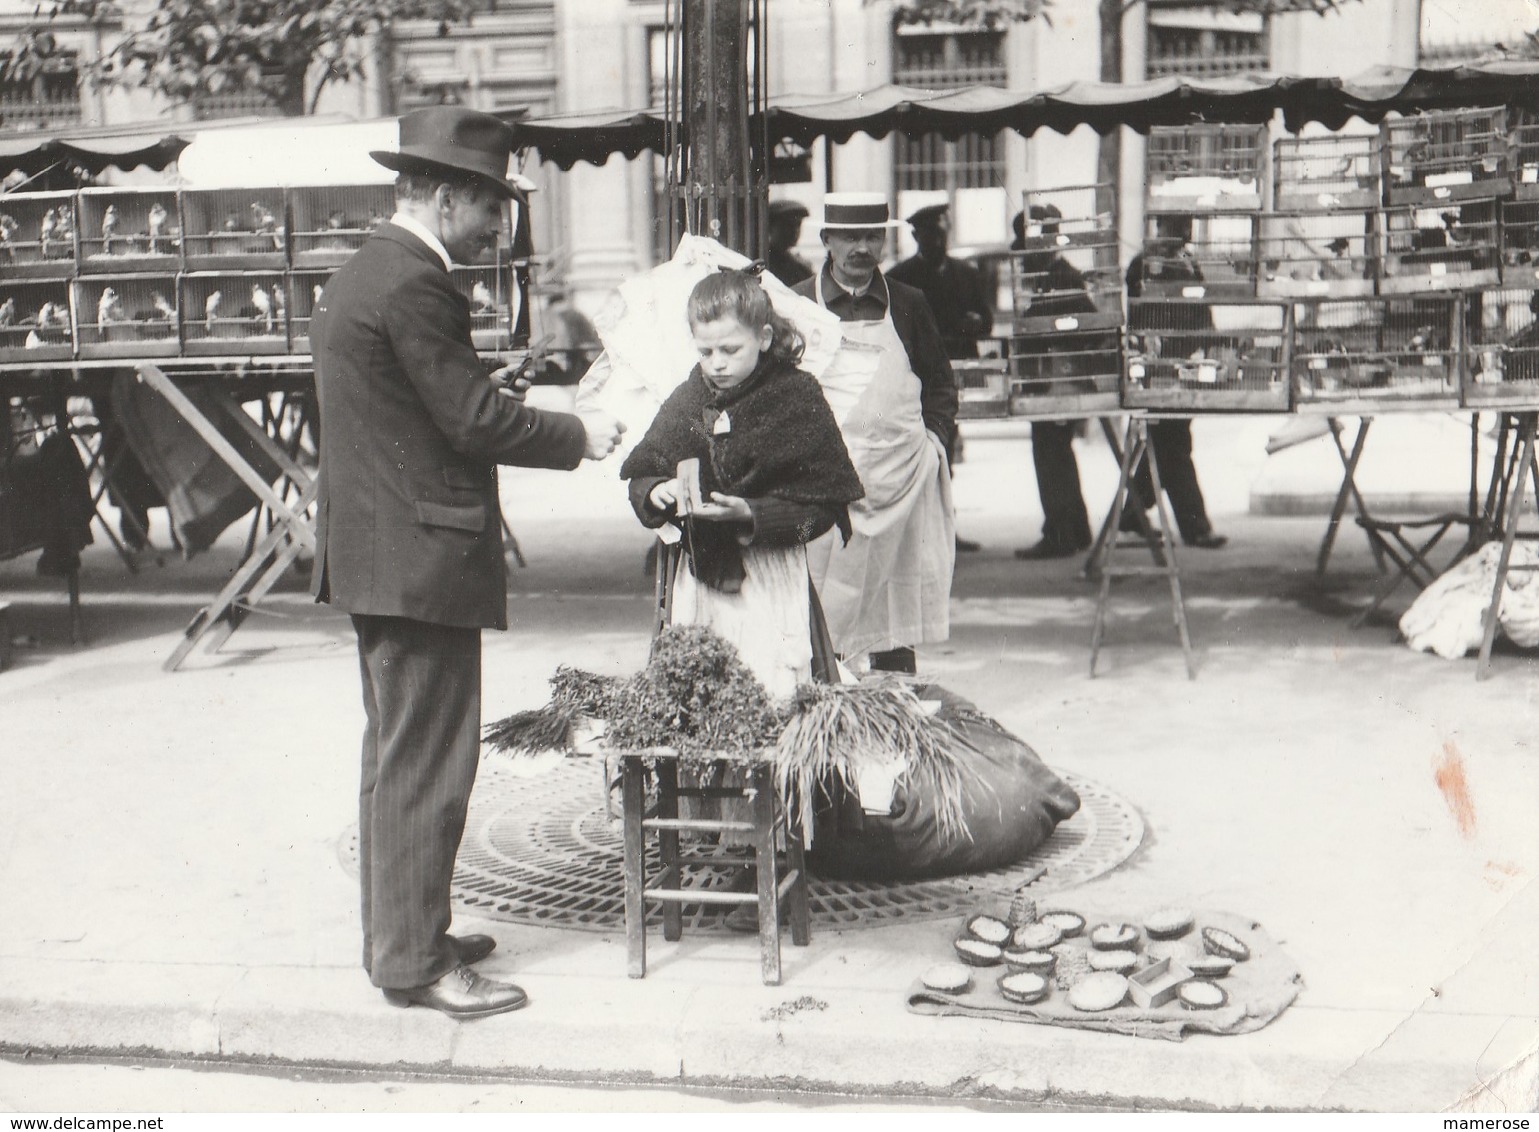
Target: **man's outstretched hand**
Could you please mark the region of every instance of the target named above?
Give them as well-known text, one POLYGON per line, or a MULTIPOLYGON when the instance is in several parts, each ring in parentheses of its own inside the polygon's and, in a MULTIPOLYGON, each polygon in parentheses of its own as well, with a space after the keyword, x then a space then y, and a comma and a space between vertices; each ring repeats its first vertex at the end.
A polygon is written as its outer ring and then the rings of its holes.
POLYGON ((595 461, 604 459, 618 447, 621 438, 627 427, 616 418, 600 410, 588 410, 577 414, 585 429, 586 439, 584 458, 595 461))

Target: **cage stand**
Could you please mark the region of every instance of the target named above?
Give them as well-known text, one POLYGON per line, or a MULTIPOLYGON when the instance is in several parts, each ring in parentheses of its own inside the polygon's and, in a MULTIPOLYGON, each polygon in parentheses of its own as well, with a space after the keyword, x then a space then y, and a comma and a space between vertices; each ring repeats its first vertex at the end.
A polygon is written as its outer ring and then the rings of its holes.
POLYGON ((1096 567, 1100 582, 1091 646, 1090 675, 1095 676, 1100 647, 1103 641, 1112 579, 1123 577, 1165 576, 1170 588, 1172 617, 1178 633, 1189 679, 1196 679, 1196 669, 1180 582, 1179 565, 1175 549, 1173 524, 1164 494, 1157 463, 1150 449, 1146 415, 1133 415, 1129 419, 1120 465, 1119 481, 1102 534, 1103 538, 1096 567), (1145 459, 1148 465, 1159 519, 1163 547, 1150 536, 1143 538, 1156 560, 1154 565, 1114 565, 1112 559, 1120 544, 1116 535, 1127 500, 1135 471, 1145 459))
MULTIPOLYGON (((1500 486, 1493 482, 1490 499, 1505 501, 1505 514, 1501 524, 1502 544, 1494 580, 1491 600, 1485 612, 1482 639, 1477 662, 1476 680, 1486 680, 1490 675, 1492 650, 1499 621, 1501 598, 1510 571, 1539 572, 1539 566, 1513 564, 1511 560, 1529 480, 1533 481, 1536 500, 1539 500, 1539 464, 1536 460, 1536 424, 1539 420, 1539 412, 1505 413, 1502 424, 1503 440, 1511 431, 1516 433, 1513 453, 1516 458, 1505 461, 1500 486)), ((1499 443, 1497 460, 1501 464, 1503 454, 1499 443)))

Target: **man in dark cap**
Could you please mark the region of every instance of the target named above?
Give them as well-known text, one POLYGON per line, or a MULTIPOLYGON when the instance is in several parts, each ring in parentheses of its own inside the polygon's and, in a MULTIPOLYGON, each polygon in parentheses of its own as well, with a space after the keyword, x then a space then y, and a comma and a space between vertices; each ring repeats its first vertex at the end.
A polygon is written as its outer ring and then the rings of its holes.
POLYGON ((450 263, 472 264, 497 240, 509 187, 506 178, 512 131, 496 117, 454 107, 431 107, 400 119, 398 150, 370 154, 396 173, 397 211, 325 285, 311 327, 321 426, 317 542, 311 590, 317 599, 350 613, 357 634, 366 722, 362 748, 359 847, 364 969, 394 1006, 424 1005, 463 1020, 514 1010, 528 1002, 520 987, 483 978, 469 967, 496 947, 491 936, 450 936, 450 883, 480 753, 481 628, 507 626, 506 581, 496 479, 498 464, 569 469, 612 452, 624 427, 603 412, 574 415, 536 411, 522 404, 526 381, 511 384, 510 366, 488 374, 472 343, 469 304, 450 279, 450 263))
MULTIPOLYGON (((993 303, 981 273, 968 262, 948 255, 950 223, 948 204, 935 204, 918 209, 908 217, 919 252, 894 266, 887 274, 889 278, 921 290, 934 315, 948 359, 978 358, 978 339, 987 336, 993 324, 993 303)), ((958 536, 956 544, 959 551, 974 552, 981 548, 978 542, 958 536)), ((961 440, 959 436, 949 455, 953 464, 961 462, 961 440)))
POLYGON ((948 255, 950 224, 948 204, 936 204, 919 209, 908 217, 918 249, 917 254, 897 264, 887 273, 887 277, 917 288, 923 293, 935 317, 949 359, 978 358, 978 340, 989 335, 993 320, 993 302, 981 273, 969 263, 948 255))
POLYGON ((808 209, 800 203, 790 200, 774 200, 768 205, 768 249, 765 259, 767 269, 783 283, 790 287, 812 277, 812 270, 793 251, 799 241, 802 222, 809 214, 808 209))

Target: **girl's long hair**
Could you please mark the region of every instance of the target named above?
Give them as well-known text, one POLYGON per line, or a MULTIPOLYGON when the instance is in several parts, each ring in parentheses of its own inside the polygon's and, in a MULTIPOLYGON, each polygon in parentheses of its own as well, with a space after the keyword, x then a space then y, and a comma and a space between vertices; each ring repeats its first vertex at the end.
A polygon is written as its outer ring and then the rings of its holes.
POLYGON ((768 351, 775 359, 795 365, 800 364, 805 344, 802 336, 790 321, 775 311, 768 295, 752 273, 734 270, 724 270, 708 276, 694 287, 687 304, 687 317, 691 326, 730 317, 753 330, 768 325, 772 331, 772 338, 768 351))

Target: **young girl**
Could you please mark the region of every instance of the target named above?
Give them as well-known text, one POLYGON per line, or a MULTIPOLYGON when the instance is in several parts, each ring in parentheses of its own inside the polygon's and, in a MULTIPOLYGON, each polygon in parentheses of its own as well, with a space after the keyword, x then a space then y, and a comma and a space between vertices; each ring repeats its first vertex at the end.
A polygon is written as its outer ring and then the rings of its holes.
POLYGON ((817 380, 797 368, 804 342, 791 324, 773 310, 768 296, 751 273, 724 270, 701 281, 691 293, 686 312, 701 361, 663 404, 648 431, 621 467, 635 512, 649 529, 672 524, 683 531, 684 560, 672 579, 671 623, 706 625, 733 645, 770 694, 784 697, 812 676, 812 632, 821 622, 807 572, 804 544, 836 526, 849 537, 848 504, 865 494, 817 380), (680 461, 699 459, 701 504, 681 517, 680 461))

